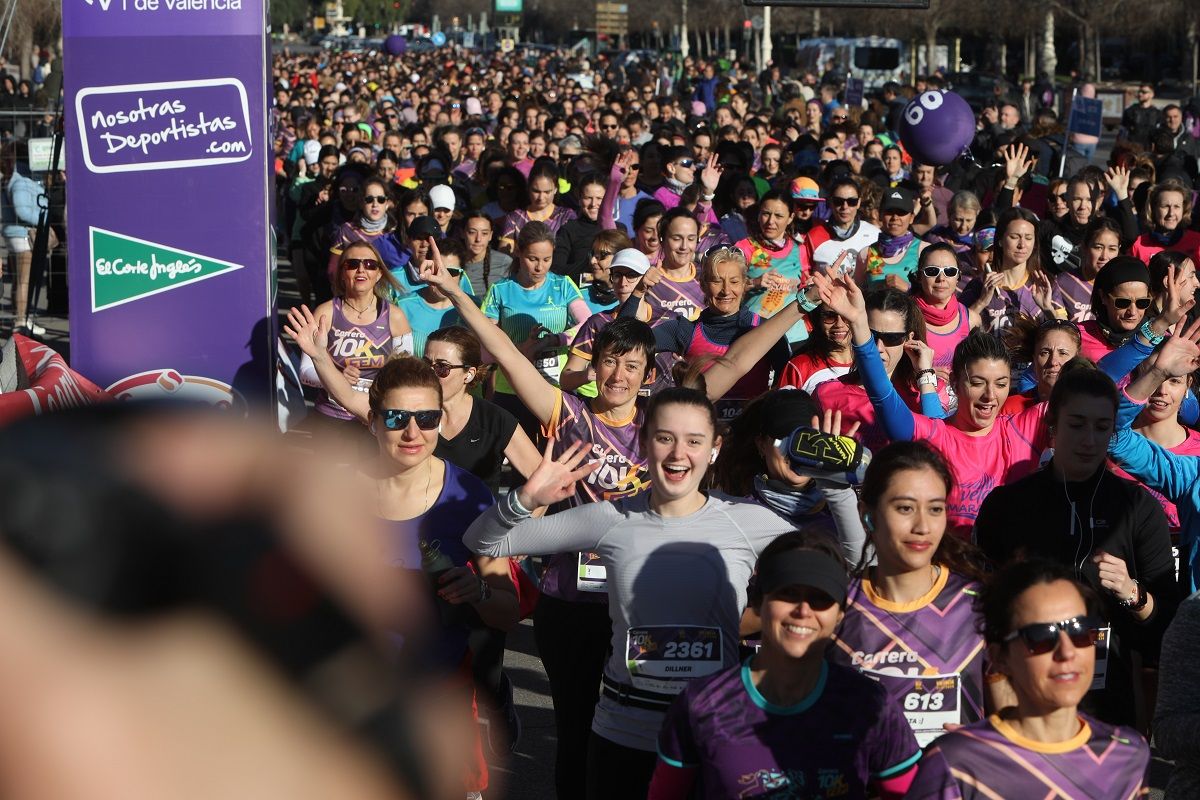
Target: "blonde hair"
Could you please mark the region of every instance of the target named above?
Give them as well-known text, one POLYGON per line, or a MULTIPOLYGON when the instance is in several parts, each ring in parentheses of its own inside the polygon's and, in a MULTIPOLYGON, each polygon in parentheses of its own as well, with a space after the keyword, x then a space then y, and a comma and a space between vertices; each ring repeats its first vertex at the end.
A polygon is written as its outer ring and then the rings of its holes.
POLYGON ((393 294, 400 295, 404 294, 404 289, 385 263, 379 252, 371 242, 360 240, 347 244, 339 256, 337 270, 337 274, 332 286, 333 296, 339 298, 345 298, 344 265, 350 251, 355 248, 367 248, 379 265, 380 279, 374 286, 374 293, 377 298, 389 302, 389 289, 393 290, 393 294))

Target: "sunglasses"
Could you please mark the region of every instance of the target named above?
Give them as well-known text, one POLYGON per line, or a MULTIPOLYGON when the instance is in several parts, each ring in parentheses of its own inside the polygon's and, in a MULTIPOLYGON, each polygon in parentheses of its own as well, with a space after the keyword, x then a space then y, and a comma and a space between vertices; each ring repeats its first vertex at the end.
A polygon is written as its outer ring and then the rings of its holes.
POLYGON ((594 258, 599 261, 602 261, 612 256, 614 253, 613 251, 605 250, 601 250, 599 251, 593 251, 591 255, 593 259, 594 258))
POLYGON ((640 280, 642 276, 638 273, 622 268, 615 268, 610 271, 610 279, 614 281, 618 280, 625 281, 636 281, 640 280))
POLYGON ((396 409, 385 409, 380 412, 380 416, 383 420, 385 427, 389 430, 405 430, 409 425, 410 420, 415 419, 419 429, 424 431, 435 430, 439 426, 443 413, 441 409, 411 411, 396 409))
POLYGON ((368 271, 378 271, 380 268, 380 263, 376 259, 370 258, 347 258, 343 263, 343 269, 347 271, 354 271, 361 267, 368 271))
POLYGON ((616 130, 619 126, 616 124, 602 124, 600 127, 605 130, 616 130))
POLYGON ((838 197, 834 196, 829 199, 830 204, 836 206, 841 206, 856 207, 859 203, 860 197, 838 197))
POLYGON ((1065 193, 1061 193, 1057 194, 1053 194, 1053 198, 1061 202, 1066 203, 1068 199, 1068 195, 1065 193))
POLYGON ((954 278, 958 276, 959 272, 958 267, 954 266, 941 267, 935 266, 927 266, 921 269, 924 276, 930 278, 935 278, 940 274, 944 275, 948 278, 954 278))
POLYGON ((376 203, 380 204, 384 204, 388 202, 388 197, 384 195, 364 195, 363 200, 364 204, 376 203))
POLYGON ((684 168, 690 168, 694 167, 695 163, 694 159, 688 158, 683 158, 685 159, 680 159, 677 163, 678 166, 684 168))
POLYGON ((702 259, 707 259, 719 257, 722 260, 736 259, 745 262, 745 255, 739 248, 729 245, 719 244, 708 248, 703 254, 702 259))
POLYGON ((1051 318, 1040 323, 1039 328, 1043 329, 1050 328, 1071 328, 1077 331, 1078 327, 1073 321, 1060 318, 1051 318))
POLYGON ((640 163, 634 163, 636 164, 632 164, 628 165, 628 169, 631 171, 636 171, 640 170, 640 163))
POLYGON ((1010 633, 1002 641, 1006 643, 1021 637, 1030 655, 1041 655, 1053 651, 1057 645, 1060 632, 1066 633, 1072 644, 1076 647, 1081 648, 1094 646, 1100 635, 1100 624, 1091 616, 1084 616, 1051 623, 1036 623, 1022 627, 1010 633))
POLYGON ((1150 298, 1141 298, 1137 299, 1125 298, 1111 298, 1114 307, 1120 310, 1127 310, 1132 305, 1136 305, 1137 310, 1146 310, 1152 302, 1150 298))
POLYGON ((829 310, 824 310, 820 312, 820 321, 827 323, 834 323, 840 320, 840 316, 837 312, 829 310))
POLYGON ((882 343, 888 347, 893 347, 901 345, 908 340, 909 332, 883 332, 872 329, 871 334, 873 339, 882 343))
POLYGON ((836 123, 839 122, 843 122, 848 120, 848 116, 832 116, 831 121, 836 123))
MULTIPOLYGON (((454 369, 465 369, 470 368, 469 365, 461 364, 453 364, 443 361, 432 361, 427 357, 422 359, 431 367, 435 374, 440 379, 446 379, 454 369)), ((420 419, 418 419, 418 426, 422 428, 420 419)), ((427 413, 425 412, 415 412, 418 413, 427 413)))

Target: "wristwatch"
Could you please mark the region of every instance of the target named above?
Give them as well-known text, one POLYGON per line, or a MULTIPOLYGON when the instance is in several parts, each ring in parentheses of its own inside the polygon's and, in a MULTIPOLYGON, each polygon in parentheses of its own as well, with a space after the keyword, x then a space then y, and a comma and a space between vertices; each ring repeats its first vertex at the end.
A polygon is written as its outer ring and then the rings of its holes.
POLYGON ((919 371, 916 381, 916 386, 921 387, 927 386, 936 387, 937 385, 937 379, 936 372, 932 369, 927 369, 919 371))
POLYGON ((810 313, 820 306, 820 301, 813 301, 808 297, 806 289, 802 289, 797 292, 797 303, 803 313, 810 313))
POLYGON ((480 597, 476 604, 488 601, 492 595, 492 588, 482 577, 478 577, 480 588, 480 597))
POLYGON ((1151 346, 1157 346, 1166 338, 1165 335, 1155 334, 1152 328, 1152 320, 1146 319, 1139 328, 1138 332, 1149 342, 1151 346))

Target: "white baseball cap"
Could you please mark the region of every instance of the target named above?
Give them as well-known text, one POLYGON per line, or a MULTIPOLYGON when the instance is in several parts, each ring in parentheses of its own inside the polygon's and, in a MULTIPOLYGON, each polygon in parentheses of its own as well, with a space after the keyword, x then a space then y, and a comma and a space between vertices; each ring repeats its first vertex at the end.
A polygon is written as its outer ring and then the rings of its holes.
POLYGON ((635 248, 626 248, 619 251, 614 255, 610 264, 610 268, 622 267, 630 270, 640 275, 645 275, 651 266, 647 256, 635 248))
POLYGON ((309 140, 305 142, 303 149, 303 156, 306 163, 310 165, 318 163, 321 146, 320 142, 316 140, 309 140))
POLYGON ((456 206, 456 197, 454 192, 448 185, 437 185, 430 189, 429 195, 432 205, 432 209, 445 209, 454 210, 456 206))

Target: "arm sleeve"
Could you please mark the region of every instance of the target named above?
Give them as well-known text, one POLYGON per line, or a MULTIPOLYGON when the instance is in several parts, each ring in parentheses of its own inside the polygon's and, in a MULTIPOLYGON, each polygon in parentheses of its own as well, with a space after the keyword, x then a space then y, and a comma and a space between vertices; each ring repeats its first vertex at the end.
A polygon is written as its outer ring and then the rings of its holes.
POLYGON ((914 415, 899 396, 887 375, 874 340, 871 340, 862 345, 854 345, 855 360, 868 395, 880 418, 889 437, 894 440, 912 440, 914 433, 914 415))
POLYGON ((1133 477, 1161 493, 1173 502, 1178 502, 1187 495, 1200 478, 1200 457, 1177 455, 1135 432, 1127 426, 1121 427, 1121 420, 1125 416, 1126 404, 1140 409, 1122 394, 1121 405, 1118 414, 1118 430, 1110 442, 1109 455, 1120 466, 1133 477))
POLYGON ((506 518, 502 509, 507 503, 501 501, 478 517, 467 530, 463 537, 464 544, 475 553, 495 557, 508 557, 519 554, 534 555, 548 555, 562 552, 595 550, 601 537, 619 518, 611 502, 591 503, 539 518, 528 518, 519 522, 506 518))
POLYGON ((643 298, 638 297, 632 294, 619 308, 617 314, 617 318, 624 318, 637 319, 640 306, 643 298))
POLYGON ((923 392, 919 394, 921 406, 921 415, 935 419, 941 419, 947 416, 946 410, 942 405, 938 392, 923 392))
POLYGON ((304 385, 319 388, 323 386, 322 382, 316 370, 315 365, 310 356, 306 354, 302 353, 299 371, 299 376, 301 381, 304 385))
POLYGON ((996 195, 993 204, 993 209, 997 214, 1002 211, 1007 210, 1013 207, 1014 191, 1004 186, 996 195))
POLYGON ((1179 607, 1178 614, 1164 635, 1160 660, 1158 697, 1153 727, 1156 745, 1167 759, 1195 761, 1200 759, 1200 683, 1197 679, 1200 662, 1200 595, 1194 595, 1179 607))
POLYGON ((858 497, 854 489, 847 486, 836 487, 831 485, 821 484, 837 530, 838 539, 847 563, 852 566, 859 564, 866 545, 867 536, 863 527, 858 507, 858 497))
POLYGON ((1189 427, 1195 428, 1198 420, 1200 420, 1200 402, 1192 391, 1189 390, 1184 397, 1179 412, 1179 420, 1189 427))
POLYGON ((1127 197, 1123 200, 1119 201, 1111 213, 1114 221, 1120 224, 1122 244, 1128 247, 1140 234, 1137 219, 1133 211, 1131 197, 1127 197))
POLYGON ((935 742, 925 753, 918 766, 917 772, 905 795, 907 800, 962 800, 963 796, 957 780, 953 777, 946 759, 935 742))
POLYGON ((1118 383, 1128 375, 1143 361, 1153 353, 1154 347, 1144 343, 1135 335, 1128 340, 1125 344, 1101 358, 1097 364, 1098 368, 1111 378, 1118 383))

